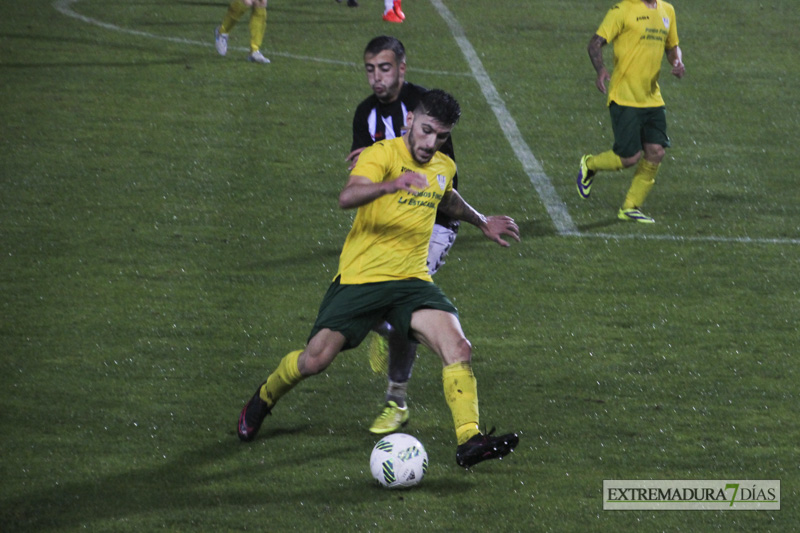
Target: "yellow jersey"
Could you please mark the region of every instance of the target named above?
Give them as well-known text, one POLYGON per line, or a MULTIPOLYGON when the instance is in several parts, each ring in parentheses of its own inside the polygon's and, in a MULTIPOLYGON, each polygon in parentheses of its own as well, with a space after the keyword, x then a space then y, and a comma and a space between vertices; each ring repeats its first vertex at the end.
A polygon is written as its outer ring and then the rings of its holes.
POLYGON ((620 105, 635 107, 659 107, 665 105, 658 84, 662 61, 665 51, 673 48, 679 44, 674 7, 666 1, 658 0, 656 9, 651 9, 641 0, 623 0, 609 10, 596 33, 609 43, 613 43, 614 65, 608 92, 608 105, 613 101, 620 105))
POLYGON ((406 146, 403 137, 375 143, 361 153, 351 175, 363 176, 375 183, 393 180, 408 171, 415 172, 427 177, 428 186, 417 195, 402 191, 385 195, 358 208, 353 225, 342 248, 337 276, 341 276, 340 284, 359 284, 415 278, 428 281, 433 281, 428 273, 427 262, 429 244, 438 206, 444 194, 452 189, 453 176, 456 172, 455 161, 438 151, 428 163, 420 166, 413 158, 406 146))

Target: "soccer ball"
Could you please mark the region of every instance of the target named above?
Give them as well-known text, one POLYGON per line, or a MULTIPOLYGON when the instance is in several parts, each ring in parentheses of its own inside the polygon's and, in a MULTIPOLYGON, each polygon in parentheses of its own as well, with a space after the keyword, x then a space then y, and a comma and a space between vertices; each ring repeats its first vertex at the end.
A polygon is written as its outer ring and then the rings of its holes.
POLYGON ((401 433, 393 433, 382 438, 373 448, 370 459, 370 467, 372 475, 382 486, 389 488, 407 488, 416 485, 423 479, 428 467, 428 456, 423 446, 417 439, 410 435, 401 433))

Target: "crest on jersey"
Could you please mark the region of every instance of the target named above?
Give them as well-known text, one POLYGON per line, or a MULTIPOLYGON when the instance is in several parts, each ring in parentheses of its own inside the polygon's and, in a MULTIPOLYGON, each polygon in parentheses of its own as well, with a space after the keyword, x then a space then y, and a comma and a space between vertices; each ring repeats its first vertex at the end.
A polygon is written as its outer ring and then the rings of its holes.
POLYGON ((670 21, 668 17, 663 17, 662 20, 666 29, 669 29, 670 23, 670 21))
POLYGON ((446 186, 447 181, 447 177, 445 175, 437 174, 437 179, 440 189, 444 191, 446 186))

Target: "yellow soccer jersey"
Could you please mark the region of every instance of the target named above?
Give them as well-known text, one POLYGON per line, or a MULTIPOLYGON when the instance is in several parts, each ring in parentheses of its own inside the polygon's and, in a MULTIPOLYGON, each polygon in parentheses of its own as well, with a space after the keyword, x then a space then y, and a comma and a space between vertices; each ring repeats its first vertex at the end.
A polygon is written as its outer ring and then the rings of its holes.
POLYGON ((427 269, 427 259, 429 244, 438 206, 444 194, 452 189, 452 182, 456 169, 455 161, 438 151, 427 164, 420 166, 413 158, 406 147, 402 137, 376 143, 362 152, 351 175, 364 176, 376 183, 394 179, 409 171, 427 176, 428 186, 416 196, 404 191, 385 195, 358 208, 353 225, 346 239, 340 258, 338 274, 342 284, 359 284, 413 278, 432 281, 427 269))
POLYGON ((678 46, 678 39, 674 8, 670 3, 658 0, 656 9, 650 9, 642 0, 623 0, 609 10, 596 33, 609 43, 613 42, 614 66, 609 86, 608 103, 615 102, 620 105, 635 107, 659 107, 665 105, 658 83, 664 51, 678 46))

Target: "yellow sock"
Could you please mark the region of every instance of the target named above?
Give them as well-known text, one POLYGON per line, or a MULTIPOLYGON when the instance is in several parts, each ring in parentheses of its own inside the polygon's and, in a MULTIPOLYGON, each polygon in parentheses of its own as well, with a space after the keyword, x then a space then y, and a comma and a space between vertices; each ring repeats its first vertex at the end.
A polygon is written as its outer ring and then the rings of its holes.
POLYGON ((228 34, 240 19, 247 9, 247 6, 240 0, 233 0, 230 4, 221 26, 219 33, 228 34))
POLYGON ((254 6, 251 15, 249 24, 251 40, 250 45, 251 53, 259 50, 263 41, 267 20, 267 15, 266 8, 254 6))
POLYGON ((655 182, 655 178, 660 165, 652 163, 643 158, 639 162, 630 187, 628 191, 622 209, 631 209, 641 207, 653 186, 655 182))
POLYGON ((622 170, 623 166, 620 156, 619 156, 611 150, 609 150, 600 154, 591 156, 587 160, 587 166, 589 170, 594 171, 622 170))
POLYGON ((298 368, 298 360, 301 350, 296 350, 288 354, 282 359, 277 368, 268 378, 266 382, 260 390, 259 397, 271 407, 284 395, 290 391, 297 384, 304 379, 298 368))
POLYGON ((479 416, 477 390, 477 382, 472 371, 471 363, 454 363, 443 368, 442 377, 446 401, 452 413, 458 444, 462 444, 479 432, 479 416))

